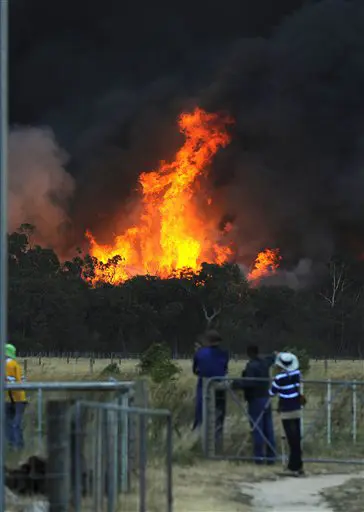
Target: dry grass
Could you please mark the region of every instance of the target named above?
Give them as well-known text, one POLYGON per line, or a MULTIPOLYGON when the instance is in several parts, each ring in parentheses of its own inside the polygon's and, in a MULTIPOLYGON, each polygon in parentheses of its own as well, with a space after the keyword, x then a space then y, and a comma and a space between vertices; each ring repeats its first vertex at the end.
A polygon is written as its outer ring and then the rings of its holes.
MULTIPOLYGON (((82 377, 88 377, 97 376, 107 364, 111 363, 110 359, 99 359, 95 360, 91 372, 90 359, 84 358, 70 359, 67 364, 67 359, 51 358, 26 358, 27 372, 27 378, 31 380, 68 380, 79 379, 82 377)), ((364 379, 364 361, 336 360, 338 361, 331 360, 327 362, 327 373, 324 361, 317 361, 313 360, 310 364, 311 368, 309 373, 305 378, 312 379, 339 379, 343 378, 350 379, 364 379)), ((121 360, 120 365, 122 372, 126 377, 135 375, 137 368, 138 360, 121 360)), ((181 381, 196 380, 191 372, 191 361, 187 360, 178 360, 177 363, 182 369, 181 381)), ((246 360, 230 361, 230 372, 231 376, 239 376, 246 360)), ((24 366, 24 359, 20 359, 20 363, 24 366)), ((119 359, 115 359, 114 362, 119 363, 119 359)))
MULTIPOLYGON (((344 453, 353 457, 364 451, 364 410, 363 397, 364 386, 357 386, 357 431, 356 446, 352 442, 352 389, 332 385, 332 406, 331 410, 332 422, 332 446, 327 446, 327 410, 326 406, 327 394, 327 386, 324 381, 322 384, 306 384, 303 389, 308 401, 304 415, 305 451, 307 455, 315 456, 319 452, 327 457, 340 456, 344 453)), ((175 459, 181 462, 192 462, 198 453, 196 440, 190 433, 194 412, 194 399, 196 379, 192 373, 190 361, 181 360, 177 362, 183 370, 177 381, 168 385, 157 386, 150 383, 150 392, 149 403, 151 407, 168 409, 172 411, 175 431, 175 459)), ((29 381, 40 381, 91 380, 96 378, 111 360, 96 360, 91 374, 89 360, 83 359, 66 361, 66 359, 44 359, 40 365, 37 359, 28 359, 27 364, 27 377, 29 381)), ((250 433, 247 418, 244 413, 244 401, 241 395, 239 399, 243 407, 239 407, 231 397, 228 401, 225 438, 226 438, 225 453, 233 455, 242 450, 246 454, 250 453, 250 433)), ((312 361, 310 370, 305 380, 348 379, 364 380, 364 361, 329 361, 326 369, 323 361, 312 361)), ((36 398, 34 393, 30 393, 31 402, 27 415, 27 437, 34 440, 35 431, 37 427, 36 398)), ((134 380, 137 376, 137 360, 123 360, 120 366, 122 380, 134 380)), ((241 375, 241 369, 245 365, 245 361, 231 361, 229 374, 233 377, 241 375)), ((280 428, 280 422, 277 414, 275 419, 277 432, 280 428)), ((78 398, 79 393, 72 393, 72 398, 78 398)), ((53 397, 62 395, 62 393, 52 393, 53 397)), ((51 395, 45 392, 45 398, 51 395)), ((87 394, 89 398, 95 395, 87 394)), ((108 399, 106 393, 103 399, 108 399)))
MULTIPOLYGON (((176 512, 247 512, 251 510, 248 498, 243 496, 239 488, 240 482, 272 477, 272 468, 258 467, 245 463, 240 464, 202 460, 200 456, 200 440, 191 430, 194 411, 194 398, 196 379, 191 373, 191 361, 179 360, 182 371, 177 382, 162 386, 150 385, 149 403, 151 407, 170 409, 173 413, 174 431, 174 495, 176 512)), ((310 456, 317 455, 328 457, 364 457, 364 408, 362 403, 363 389, 358 390, 357 413, 357 442, 353 445, 350 419, 352 406, 350 390, 340 390, 333 387, 332 394, 338 393, 332 404, 332 446, 327 446, 326 415, 325 401, 327 386, 306 384, 305 390, 308 400, 305 416, 305 454, 310 456), (310 433, 310 425, 314 420, 314 426, 310 433)), ((111 360, 96 360, 91 372, 89 359, 72 360, 43 358, 40 365, 38 359, 27 359, 27 381, 54 381, 94 380, 111 360)), ((248 422, 241 409, 230 398, 228 405, 225 433, 226 442, 224 448, 226 454, 233 455, 242 450, 243 455, 250 455, 252 451, 250 434, 248 422)), ((351 379, 364 380, 364 361, 329 361, 326 369, 323 362, 312 361, 310 371, 305 379, 351 379)), ((148 467, 148 512, 163 510, 165 495, 163 487, 164 473, 159 469, 148 467)), ((25 434, 27 441, 26 453, 43 452, 44 447, 37 442, 37 421, 36 396, 30 393, 30 403, 27 413, 25 434)), ((137 360, 123 360, 120 366, 122 380, 134 380, 137 376, 137 360)), ((137 509, 137 492, 121 496, 121 510, 132 512, 137 509)), ((230 365, 230 376, 240 376, 245 361, 232 361, 230 365)), ((324 465, 310 465, 309 471, 314 472, 328 471, 324 465)), ((13 457, 8 461, 14 466, 19 459, 13 457)), ((280 422, 276 415, 276 429, 278 435, 280 422)), ((337 471, 338 467, 330 466, 330 470, 337 471)), ((79 397, 77 393, 72 393, 73 398, 79 397)), ((45 393, 45 399, 51 395, 45 393)), ((104 394, 104 400, 109 396, 104 394)))

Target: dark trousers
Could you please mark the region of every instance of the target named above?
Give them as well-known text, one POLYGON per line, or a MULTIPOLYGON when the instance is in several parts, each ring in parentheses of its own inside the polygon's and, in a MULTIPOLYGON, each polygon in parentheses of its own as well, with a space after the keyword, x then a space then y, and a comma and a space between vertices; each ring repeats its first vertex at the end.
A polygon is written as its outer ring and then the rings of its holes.
POLYGON ((285 432, 290 451, 289 456, 288 469, 292 471, 298 471, 302 469, 303 465, 302 459, 301 438, 301 430, 300 419, 283 419, 282 422, 285 432))
POLYGON ((274 462, 276 457, 275 448, 275 440, 272 416, 272 410, 270 405, 268 405, 269 398, 265 397, 252 399, 248 403, 248 410, 249 418, 252 429, 254 453, 255 462, 260 463, 267 459, 271 462, 274 462))

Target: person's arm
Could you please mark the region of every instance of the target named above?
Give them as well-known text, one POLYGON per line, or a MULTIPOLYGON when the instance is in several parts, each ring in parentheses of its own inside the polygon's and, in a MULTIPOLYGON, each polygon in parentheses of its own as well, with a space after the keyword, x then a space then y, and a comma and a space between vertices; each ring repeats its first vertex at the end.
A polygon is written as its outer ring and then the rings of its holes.
POLYGON ((16 381, 16 365, 12 360, 9 362, 7 362, 6 369, 6 379, 8 383, 15 383, 16 381), (14 375, 9 375, 9 374, 13 374, 14 375))
POLYGON ((269 368, 274 364, 278 354, 278 352, 274 352, 268 356, 265 357, 265 360, 269 368))
POLYGON ((278 387, 276 379, 274 379, 272 383, 271 388, 269 390, 269 394, 272 398, 273 397, 277 395, 279 391, 279 387, 278 387))

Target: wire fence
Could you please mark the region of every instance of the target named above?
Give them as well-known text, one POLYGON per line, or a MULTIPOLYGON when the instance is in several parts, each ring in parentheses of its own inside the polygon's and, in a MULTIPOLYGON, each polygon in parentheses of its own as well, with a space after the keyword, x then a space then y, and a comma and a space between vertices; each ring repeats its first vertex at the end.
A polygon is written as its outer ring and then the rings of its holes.
MULTIPOLYGON (((133 378, 138 369, 141 354, 107 353, 83 353, 79 352, 69 353, 48 352, 36 353, 20 353, 18 360, 23 368, 23 374, 26 379, 30 378, 34 380, 47 379, 51 377, 56 373, 59 379, 77 379, 88 376, 94 379, 99 375, 114 371, 121 371, 129 379, 133 378)), ((329 376, 333 371, 345 369, 350 366, 351 371, 364 372, 364 359, 354 358, 311 358, 310 367, 316 377, 320 375, 329 376)), ((173 354, 173 359, 182 364, 192 360, 193 354, 173 354)), ((246 355, 236 354, 231 354, 231 362, 242 364, 246 363, 246 355)))
POLYGON ((76 511, 110 511, 118 510, 147 512, 172 512, 172 427, 170 411, 135 408, 125 408, 111 404, 103 404, 92 402, 78 402, 76 406, 75 480, 74 505, 76 511))
MULTIPOLYGON (((364 464, 364 381, 329 380, 307 380, 303 382, 302 391, 307 400, 307 404, 302 410, 301 428, 303 453, 306 462, 316 462, 352 464, 364 464)), ((202 433, 204 454, 210 458, 256 461, 253 443, 254 436, 259 435, 265 445, 266 453, 273 451, 275 460, 285 461, 287 449, 280 416, 277 410, 277 399, 270 400, 266 410, 262 411, 260 415, 252 414, 242 392, 234 391, 233 383, 250 379, 227 379, 209 379, 204 382, 203 413, 204 419, 202 433), (226 405, 226 413, 221 427, 221 409, 217 396, 223 394, 226 405), (267 417, 270 413, 273 421, 273 437, 267 426, 267 417)), ((269 463, 271 455, 262 457, 269 463)), ((253 379, 262 381, 267 379, 253 379)))
MULTIPOLYGON (((45 358, 64 359, 68 361, 81 359, 108 360, 112 362, 127 359, 140 359, 141 355, 141 352, 105 352, 83 351, 75 351, 71 352, 67 351, 26 351, 18 350, 18 357, 28 359, 40 360, 45 358)), ((330 362, 349 361, 364 361, 363 357, 359 356, 352 356, 345 354, 329 354, 317 356, 312 355, 311 359, 315 361, 326 361, 330 362)), ((195 353, 190 351, 184 352, 176 351, 172 351, 172 358, 177 360, 180 359, 191 359, 195 353)), ((230 351, 230 356, 239 360, 244 360, 247 354, 234 351, 230 351)))
MULTIPOLYGON (((149 409, 144 406, 147 402, 145 383, 141 382, 101 382, 35 383, 12 384, 7 386, 8 392, 23 389, 29 394, 35 391, 36 401, 30 404, 25 416, 25 453, 32 454, 24 463, 15 467, 9 466, 6 472, 6 485, 17 495, 33 503, 37 495, 46 496, 51 511, 92 511, 97 512, 123 510, 127 512, 172 512, 172 425, 170 411, 149 409)), ((7 462, 11 461, 13 453, 7 453, 7 462)))
MULTIPOLYGON (((22 390, 26 392, 27 405, 24 417, 24 437, 25 447, 27 451, 36 451, 41 454, 45 448, 46 405, 49 399, 66 399, 72 401, 76 401, 81 395, 91 400, 116 401, 125 406, 129 406, 133 403, 135 391, 135 382, 117 381, 111 381, 107 382, 24 382, 21 384, 6 384, 7 393, 22 390)), ((5 398, 9 401, 9 396, 5 398)))

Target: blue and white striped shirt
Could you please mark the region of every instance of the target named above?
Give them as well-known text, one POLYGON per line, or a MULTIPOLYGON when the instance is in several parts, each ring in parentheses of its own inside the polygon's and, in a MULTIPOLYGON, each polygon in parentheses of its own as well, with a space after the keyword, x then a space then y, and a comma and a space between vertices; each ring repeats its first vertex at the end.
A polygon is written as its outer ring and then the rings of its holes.
POLYGON ((277 374, 273 381, 269 392, 270 396, 279 396, 279 411, 284 412, 289 412, 301 409, 300 390, 300 383, 301 377, 300 370, 296 370, 291 372, 284 372, 277 374))

